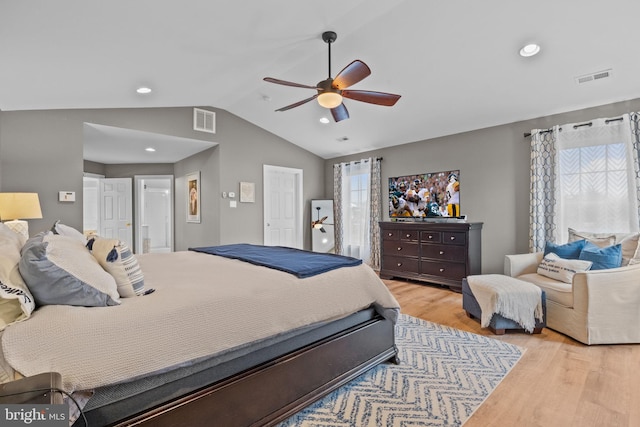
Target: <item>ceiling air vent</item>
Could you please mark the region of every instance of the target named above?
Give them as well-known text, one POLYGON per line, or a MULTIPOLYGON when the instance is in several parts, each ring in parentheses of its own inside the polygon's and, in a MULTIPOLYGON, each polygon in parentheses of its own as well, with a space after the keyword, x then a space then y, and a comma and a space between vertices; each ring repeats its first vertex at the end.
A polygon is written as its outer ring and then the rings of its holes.
POLYGON ((215 133, 215 112, 210 111, 197 108, 194 108, 193 125, 194 130, 210 133, 215 133))
POLYGON ((581 76, 575 78, 576 83, 581 84, 597 80, 599 80, 611 77, 612 73, 612 69, 608 69, 606 70, 605 70, 581 76))

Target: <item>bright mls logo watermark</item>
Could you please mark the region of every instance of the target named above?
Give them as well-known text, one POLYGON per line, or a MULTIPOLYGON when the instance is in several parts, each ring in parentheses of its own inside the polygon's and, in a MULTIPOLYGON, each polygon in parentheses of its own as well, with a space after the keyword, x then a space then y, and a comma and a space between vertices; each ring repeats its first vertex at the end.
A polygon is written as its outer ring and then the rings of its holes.
POLYGON ((0 425, 4 427, 17 426, 59 427, 68 427, 69 423, 68 418, 68 406, 63 404, 54 404, 50 405, 44 404, 2 404, 0 407, 0 425))

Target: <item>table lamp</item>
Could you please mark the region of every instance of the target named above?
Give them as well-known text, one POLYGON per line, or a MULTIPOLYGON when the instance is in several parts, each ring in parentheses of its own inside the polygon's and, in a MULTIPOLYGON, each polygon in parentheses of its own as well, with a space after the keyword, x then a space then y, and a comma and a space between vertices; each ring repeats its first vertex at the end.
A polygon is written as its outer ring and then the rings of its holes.
POLYGON ((36 193, 0 193, 0 220, 4 221, 5 225, 18 234, 27 239, 29 238, 28 229, 28 222, 24 219, 42 219, 42 214, 38 194, 36 193))

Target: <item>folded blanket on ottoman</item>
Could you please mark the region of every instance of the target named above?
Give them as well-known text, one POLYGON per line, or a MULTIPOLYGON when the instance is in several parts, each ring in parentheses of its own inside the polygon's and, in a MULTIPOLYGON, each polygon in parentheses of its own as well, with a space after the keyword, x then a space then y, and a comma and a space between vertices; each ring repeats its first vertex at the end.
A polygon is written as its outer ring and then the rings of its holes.
POLYGON ((540 288, 530 283, 499 274, 488 274, 486 275, 474 275, 466 277, 468 284, 481 309, 481 327, 488 327, 494 314, 499 314, 518 323, 526 331, 530 333, 535 329, 536 320, 543 321, 542 292, 540 288))

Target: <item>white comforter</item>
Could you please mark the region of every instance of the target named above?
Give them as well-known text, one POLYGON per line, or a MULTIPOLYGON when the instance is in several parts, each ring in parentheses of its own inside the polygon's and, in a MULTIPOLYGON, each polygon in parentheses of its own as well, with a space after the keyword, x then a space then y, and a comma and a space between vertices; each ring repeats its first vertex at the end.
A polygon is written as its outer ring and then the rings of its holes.
POLYGON ((120 306, 93 308, 54 305, 41 307, 26 321, 9 326, 2 335, 2 350, 7 361, 16 371, 27 376, 47 371, 61 372, 66 391, 88 390, 168 370, 244 344, 319 322, 340 318, 373 304, 386 317, 394 320, 399 310, 399 305, 372 269, 365 265, 343 268, 305 279, 298 279, 290 274, 212 255, 187 251, 163 254, 146 254, 138 256, 145 278, 145 287, 157 289, 153 294, 139 297, 123 298, 120 306))

